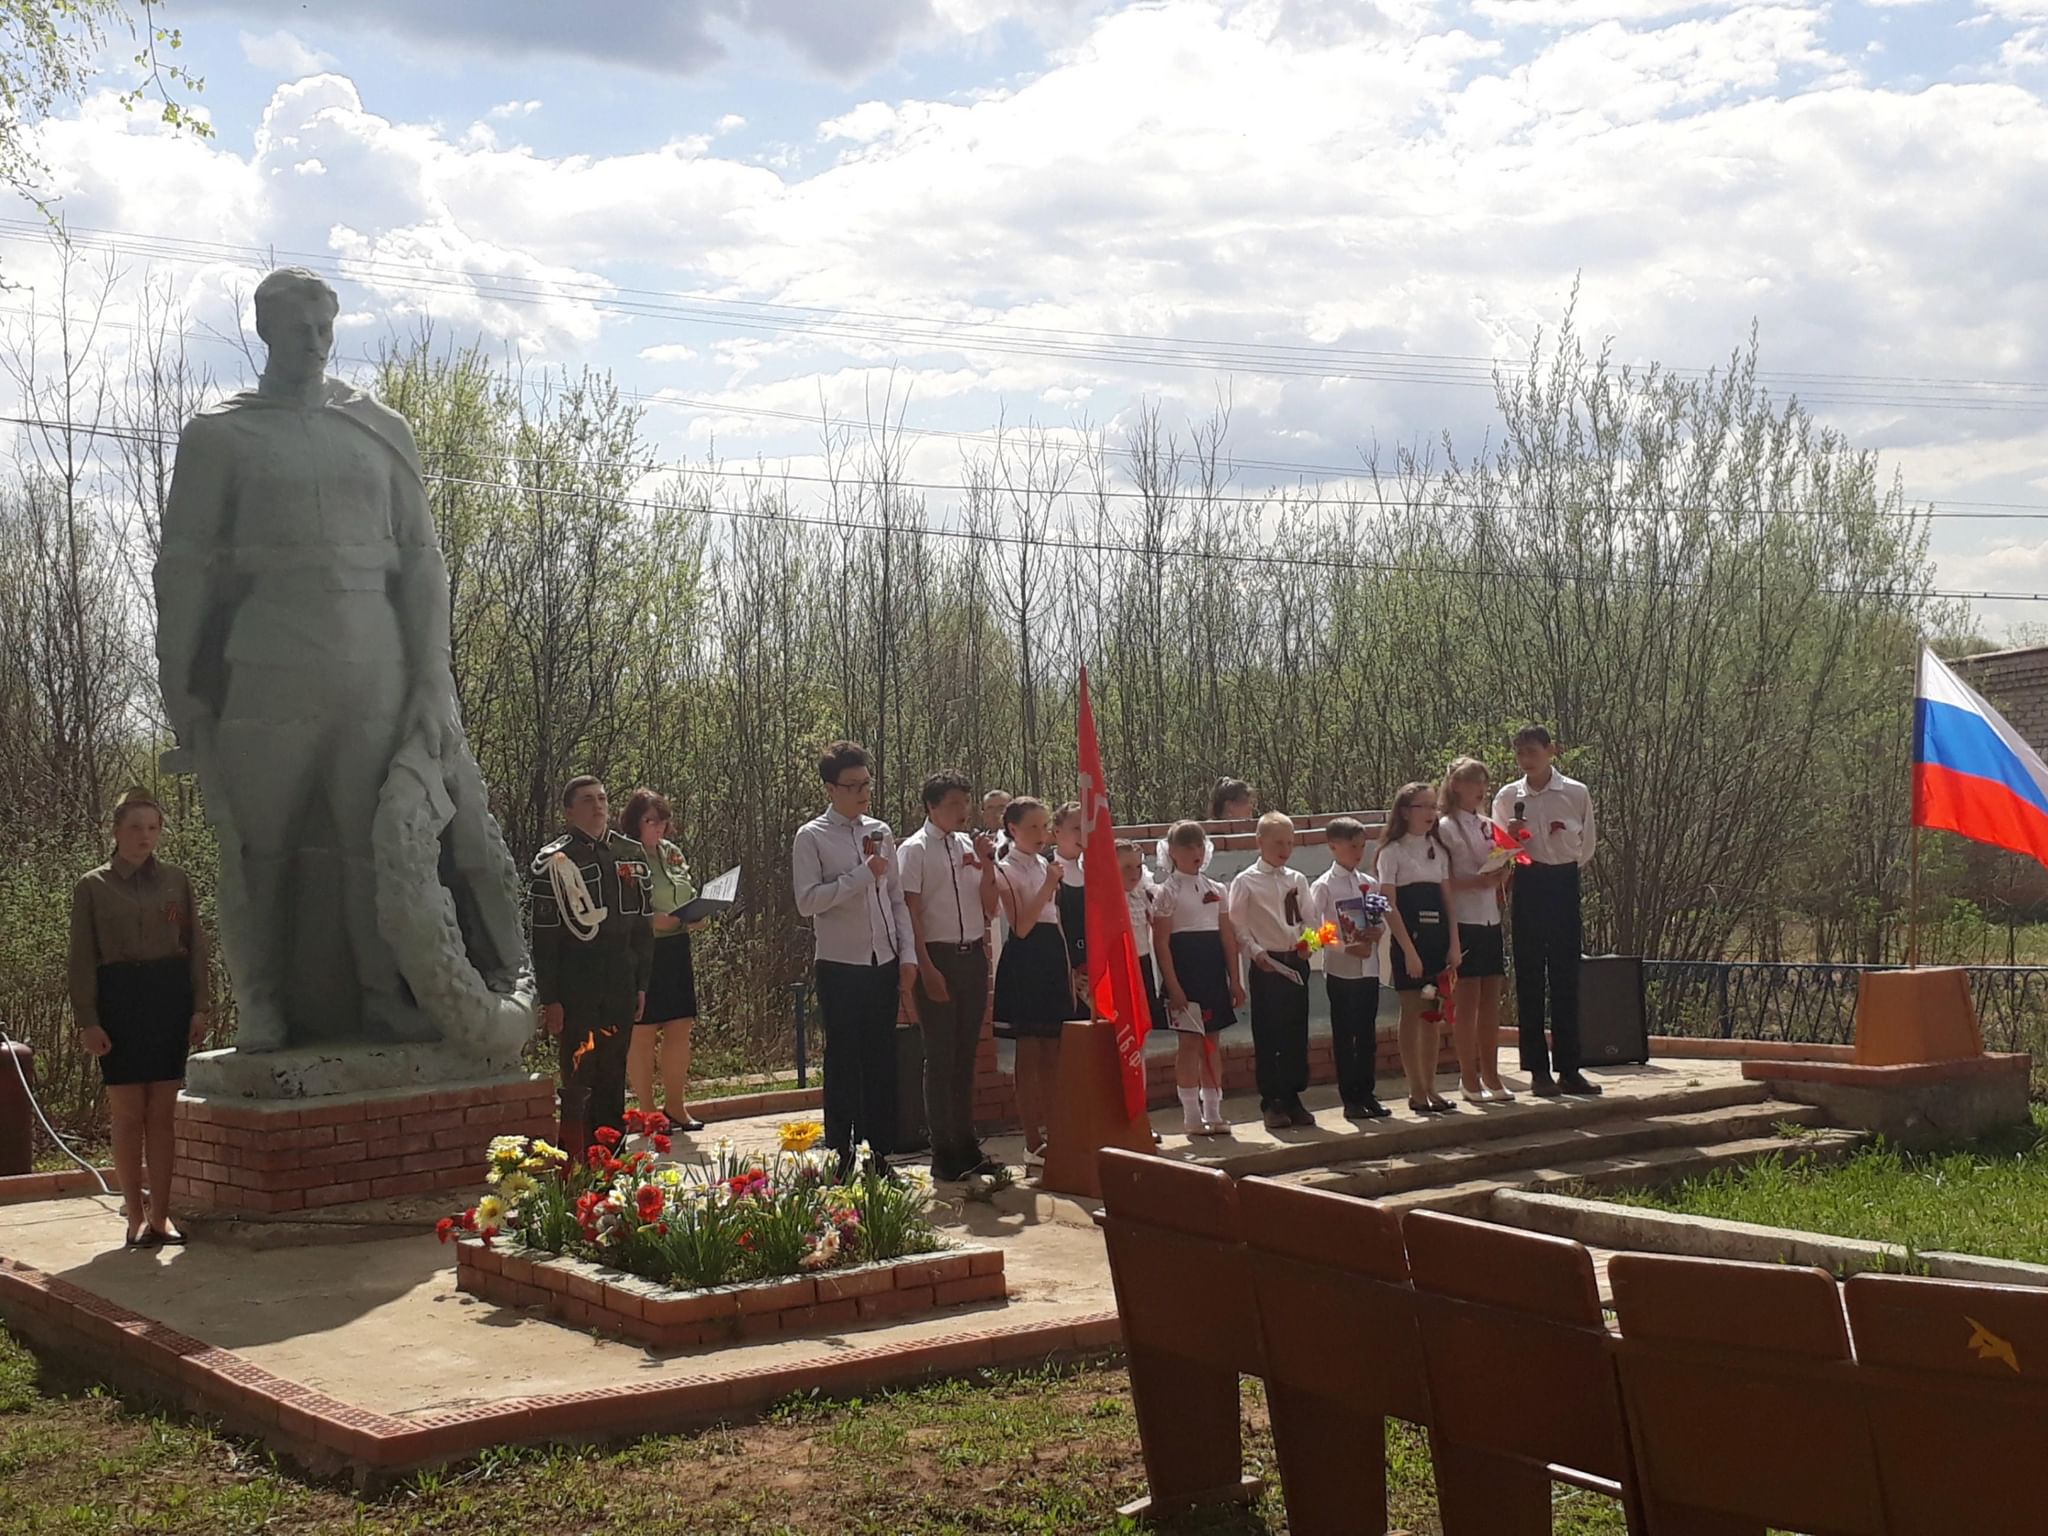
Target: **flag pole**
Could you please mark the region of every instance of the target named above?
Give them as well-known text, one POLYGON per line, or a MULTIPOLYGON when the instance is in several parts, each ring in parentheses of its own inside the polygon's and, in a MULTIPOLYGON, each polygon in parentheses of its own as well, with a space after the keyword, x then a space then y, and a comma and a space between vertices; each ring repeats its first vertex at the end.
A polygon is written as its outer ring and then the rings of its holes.
POLYGON ((1921 829, 1916 820, 1910 832, 1909 917, 1907 960, 1908 968, 1918 968, 1920 960, 1919 935, 1920 895, 1920 843, 1921 829))

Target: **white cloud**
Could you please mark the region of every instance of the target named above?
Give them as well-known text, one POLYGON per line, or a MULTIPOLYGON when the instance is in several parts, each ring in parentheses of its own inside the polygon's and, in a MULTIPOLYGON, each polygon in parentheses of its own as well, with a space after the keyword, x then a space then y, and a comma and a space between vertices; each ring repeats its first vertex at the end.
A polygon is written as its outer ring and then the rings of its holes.
POLYGON ((280 78, 296 79, 332 68, 337 62, 333 56, 311 47, 291 32, 281 29, 261 36, 245 30, 238 33, 239 47, 245 61, 256 69, 276 73, 280 78))
POLYGON ((542 103, 538 98, 527 100, 513 100, 497 104, 490 109, 487 115, 493 119, 504 120, 531 115, 541 109, 542 103))
POLYGON ((736 113, 729 113, 722 116, 714 126, 714 133, 721 136, 745 127, 747 121, 745 117, 736 113))
POLYGON ((642 348, 637 355, 644 361, 660 364, 667 364, 693 361, 701 355, 693 348, 679 343, 668 343, 642 348))

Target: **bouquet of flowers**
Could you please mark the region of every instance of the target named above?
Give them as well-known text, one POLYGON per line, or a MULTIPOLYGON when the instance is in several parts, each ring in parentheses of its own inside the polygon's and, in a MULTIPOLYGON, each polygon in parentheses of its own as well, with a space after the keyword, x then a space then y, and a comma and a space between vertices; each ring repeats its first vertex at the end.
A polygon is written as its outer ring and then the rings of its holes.
POLYGON ((1518 866, 1528 866, 1533 862, 1531 857, 1521 846, 1528 841, 1529 834, 1525 828, 1518 836, 1495 822, 1489 822, 1493 846, 1482 873, 1491 873, 1511 863, 1518 866))
POLYGON ((1313 956, 1324 948, 1336 945, 1340 941, 1336 923, 1326 923, 1305 928, 1299 936, 1295 945, 1296 953, 1304 958, 1313 956))

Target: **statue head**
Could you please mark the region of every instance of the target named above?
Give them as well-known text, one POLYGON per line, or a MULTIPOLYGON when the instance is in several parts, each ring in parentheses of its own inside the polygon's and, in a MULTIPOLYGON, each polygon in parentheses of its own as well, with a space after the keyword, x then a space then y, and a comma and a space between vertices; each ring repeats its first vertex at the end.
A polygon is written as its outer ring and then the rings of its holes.
POLYGON ((288 267, 275 270, 259 283, 254 294, 256 331, 268 348, 267 374, 285 382, 304 382, 323 375, 333 346, 334 324, 340 305, 334 289, 318 275, 304 268, 288 267))

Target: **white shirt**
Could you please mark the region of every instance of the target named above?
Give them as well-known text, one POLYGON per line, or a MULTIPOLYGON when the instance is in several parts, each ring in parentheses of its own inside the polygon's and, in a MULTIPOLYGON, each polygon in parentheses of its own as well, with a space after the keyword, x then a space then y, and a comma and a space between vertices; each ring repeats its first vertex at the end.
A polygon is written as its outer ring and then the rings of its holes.
POLYGON ((1445 850, 1432 838, 1408 833, 1381 848, 1377 861, 1377 876, 1380 883, 1390 889, 1413 884, 1440 884, 1449 875, 1449 863, 1445 850))
POLYGON ((1595 816, 1587 787, 1553 768, 1549 780, 1540 791, 1530 789, 1527 775, 1502 788, 1494 801, 1494 817, 1505 826, 1513 821, 1516 802, 1521 800, 1530 836, 1524 847, 1535 862, 1545 864, 1588 864, 1596 849, 1595 816))
POLYGON ((898 857, 902 889, 906 895, 920 896, 920 914, 926 943, 969 944, 981 941, 987 932, 981 904, 982 869, 970 841, 964 834, 943 832, 929 819, 901 845, 898 857))
POLYGON ((1241 943, 1256 949, 1293 955, 1310 915, 1310 888, 1306 877, 1289 866, 1271 866, 1263 857, 1235 877, 1230 888, 1229 908, 1231 920, 1241 943))
MULTIPOLYGON (((1011 850, 997 865, 997 877, 1010 894, 1015 911, 1021 914, 1033 910, 1033 904, 1040 900, 1050 868, 1042 854, 1028 854, 1013 846, 1011 850)), ((1056 892, 1036 908, 1037 915, 1033 930, 1045 924, 1060 930, 1056 892)), ((1006 918, 1006 932, 1014 932, 1015 924, 1006 918)))
POLYGON ((1219 931, 1221 919, 1225 911, 1225 892, 1220 883, 1201 874, 1187 874, 1173 869, 1159 886, 1153 902, 1153 917, 1169 921, 1169 933, 1219 931))
MULTIPOLYGON (((1439 836, 1450 856, 1450 873, 1457 878, 1468 878, 1481 872, 1495 846, 1490 825, 1485 819, 1470 811, 1454 811, 1439 819, 1439 836)), ((1452 920, 1461 924, 1496 925, 1502 922, 1498 888, 1490 885, 1483 889, 1462 890, 1449 894, 1452 920)))
POLYGON ((817 960, 858 965, 887 963, 915 964, 915 950, 890 828, 873 817, 848 818, 830 809, 799 828, 792 844, 792 883, 798 912, 813 922, 817 960), (881 877, 871 872, 866 862, 871 853, 880 853, 888 862, 881 877))
POLYGON ((1142 958, 1151 956, 1154 951, 1152 924, 1156 888, 1148 873, 1142 873, 1137 887, 1125 890, 1137 955, 1142 958))
MULTIPOLYGON (((1316 924, 1337 923, 1342 932, 1345 924, 1340 918, 1341 904, 1356 901, 1366 893, 1377 891, 1379 882, 1363 868, 1348 870, 1334 864, 1311 884, 1311 917, 1316 924)), ((1324 973, 1344 980, 1379 976, 1378 945, 1375 941, 1371 954, 1360 956, 1347 952, 1342 945, 1321 950, 1324 973)), ((1354 907, 1342 917, 1356 925, 1359 909, 1354 907)))

